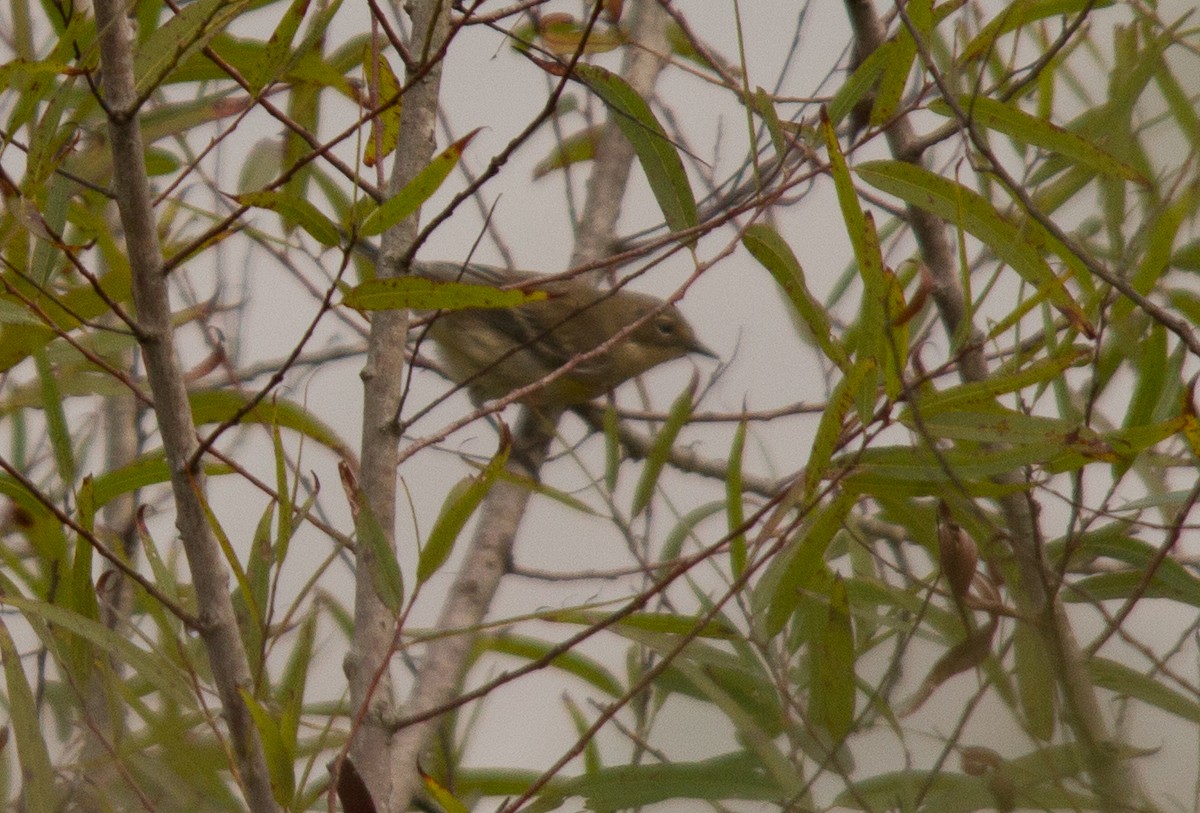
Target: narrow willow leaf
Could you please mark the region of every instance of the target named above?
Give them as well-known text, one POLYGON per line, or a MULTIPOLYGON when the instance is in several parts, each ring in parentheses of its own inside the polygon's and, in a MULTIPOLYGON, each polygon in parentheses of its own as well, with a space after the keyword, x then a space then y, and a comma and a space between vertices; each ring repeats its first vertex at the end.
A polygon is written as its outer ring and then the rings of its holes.
MULTIPOLYGON (((258 521, 252 539, 246 568, 247 580, 253 599, 252 605, 267 608, 270 595, 270 581, 271 567, 274 562, 271 543, 271 521, 274 517, 275 501, 269 501, 258 521)), ((265 628, 265 618, 262 624, 265 628)))
POLYGON ((44 350, 38 350, 34 356, 37 371, 43 411, 47 422, 47 430, 59 477, 62 483, 70 485, 75 484, 77 471, 72 435, 68 429, 63 403, 63 398, 58 386, 58 379, 44 350))
MULTIPOLYGON (((94 480, 94 498, 98 509, 118 497, 148 486, 166 482, 170 477, 170 472, 163 453, 161 449, 146 454, 117 469, 96 476, 94 480)), ((233 469, 223 464, 208 464, 204 466, 205 476, 217 476, 231 473, 233 469)))
POLYGON ((292 0, 265 46, 261 48, 252 70, 245 74, 252 95, 257 95, 270 83, 282 75, 291 56, 291 45, 311 0, 292 0))
MULTIPOLYGON (((71 567, 66 605, 81 617, 95 621, 100 619, 99 604, 92 576, 94 552, 91 544, 81 536, 75 538, 74 560, 71 567)), ((74 679, 84 682, 88 680, 94 664, 93 646, 82 636, 71 635, 69 657, 74 679)), ((77 492, 79 524, 89 532, 94 530, 96 509, 92 476, 84 477, 77 492)))
POLYGON ((296 196, 287 191, 283 192, 265 190, 246 193, 235 196, 235 200, 244 205, 274 211, 288 222, 297 224, 316 240, 324 246, 336 246, 340 242, 341 236, 336 225, 314 205, 305 199, 296 196))
POLYGON ((746 535, 741 527, 744 523, 744 508, 742 500, 742 467, 745 436, 747 428, 747 419, 742 419, 737 427, 727 463, 725 478, 728 528, 730 535, 730 553, 732 573, 735 578, 739 577, 745 569, 747 557, 746 535))
MULTIPOLYGON (((861 207, 846 160, 828 117, 823 113, 821 127, 829 158, 831 175, 834 181, 843 220, 850 238, 863 287, 862 302, 857 323, 859 337, 857 351, 858 358, 874 358, 878 369, 884 364, 884 304, 886 294, 883 277, 883 261, 873 222, 861 207)), ((874 399, 874 386, 863 388, 859 395, 870 390, 872 403, 874 399)), ((870 412, 869 407, 860 399, 860 412, 870 412)))
POLYGON ((276 496, 279 506, 276 546, 277 554, 281 562, 286 559, 286 552, 293 533, 292 520, 292 507, 291 494, 287 478, 288 464, 278 425, 274 425, 270 428, 275 461, 276 485, 276 496))
MULTIPOLYGON (((900 25, 897 33, 891 41, 893 45, 885 50, 886 55, 870 117, 870 123, 874 126, 879 127, 891 121, 899 108, 917 52, 916 44, 906 26, 900 25)), ((920 4, 910 3, 910 8, 920 4)))
POLYGON ((1036 415, 1029 415, 996 405, 990 408, 983 404, 979 410, 941 411, 928 415, 921 411, 906 407, 899 416, 900 421, 914 431, 926 432, 930 437, 959 440, 990 441, 1017 444, 1047 444, 1059 448, 1085 440, 1095 442, 1100 440, 1099 434, 1089 428, 1072 421, 1036 415))
POLYGON ((821 416, 804 473, 804 500, 811 500, 829 468, 830 462, 845 429, 846 417, 855 401, 856 395, 868 380, 873 380, 874 362, 868 359, 861 360, 852 367, 835 388, 821 416))
POLYGON ((402 106, 399 100, 402 86, 385 55, 379 51, 378 43, 370 42, 364 44, 362 67, 364 78, 371 94, 371 98, 376 106, 388 105, 372 117, 363 160, 364 166, 375 167, 380 160, 393 152, 398 141, 402 106))
POLYGON ((1059 378, 1067 369, 1087 361, 1092 355, 1091 350, 1081 347, 1069 346, 1061 349, 1051 357, 1040 359, 1016 370, 999 370, 984 381, 961 384, 939 391, 924 390, 920 393, 919 406, 922 415, 928 416, 940 412, 979 408, 994 403, 998 396, 1018 391, 1028 387, 1041 385, 1059 378))
POLYGON ((721 672, 702 661, 694 662, 689 659, 678 659, 674 665, 697 689, 701 699, 719 709, 722 717, 732 723, 738 737, 761 762, 776 785, 785 789, 784 796, 790 796, 798 791, 801 783, 792 761, 787 758, 773 740, 777 732, 770 722, 765 727, 760 720, 763 711, 774 707, 774 693, 765 681, 761 681, 761 688, 748 694, 744 685, 723 686, 717 677, 721 672))
POLYGON ((727 503, 720 501, 713 501, 694 508, 682 517, 676 524, 664 540, 660 554, 660 560, 666 563, 672 563, 680 556, 684 542, 695 533, 696 526, 705 520, 725 509, 727 503))
POLYGON ((856 501, 855 495, 840 493, 831 501, 817 510, 812 519, 791 542, 789 546, 771 566, 770 570, 777 570, 778 575, 770 579, 764 577, 763 584, 769 586, 769 593, 760 600, 756 599, 756 605, 768 607, 763 623, 765 631, 772 636, 779 634, 798 606, 804 590, 824 563, 824 555, 835 534, 842 528, 846 517, 856 501))
POLYGON ((256 602, 245 571, 227 534, 212 509, 205 494, 195 480, 189 480, 193 493, 200 504, 210 527, 214 534, 229 566, 234 576, 237 588, 246 603, 249 619, 255 625, 255 635, 261 640, 265 631, 262 627, 264 616, 260 607, 256 602))
POLYGON ((899 46, 894 39, 883 43, 868 55, 836 92, 828 104, 828 114, 831 124, 835 127, 841 123, 857 104, 867 97, 879 80, 885 69, 893 60, 892 53, 899 46))
POLYGON ((619 27, 593 26, 590 30, 569 14, 560 11, 543 15, 537 21, 537 34, 548 51, 559 56, 567 57, 576 53, 589 54, 610 52, 626 42, 626 36, 619 27))
POLYGON ((601 129, 597 126, 569 135, 553 147, 549 155, 536 164, 532 174, 535 179, 543 177, 553 172, 594 158, 595 144, 601 129))
POLYGON ((1115 0, 1100 0, 1093 2, 1086 0, 1018 0, 995 8, 999 10, 997 15, 981 29, 979 34, 966 46, 960 59, 964 64, 981 56, 995 48, 998 38, 1032 22, 1049 17, 1078 14, 1111 6, 1115 0))
POLYGON ((470 813, 470 808, 456 797, 452 791, 418 766, 418 772, 423 784, 430 795, 444 813, 470 813))
POLYGON ((810 645, 809 661, 812 672, 809 699, 809 712, 812 719, 825 728, 836 742, 848 736, 853 723, 857 688, 854 669, 855 654, 848 598, 845 585, 840 576, 835 576, 828 599, 828 612, 820 637, 810 645))
POLYGON ((606 489, 610 493, 614 492, 617 486, 621 457, 621 447, 619 435, 619 418, 614 404, 610 402, 606 405, 603 415, 603 425, 605 444, 605 469, 604 480, 606 489))
POLYGON ((355 522, 356 530, 356 539, 359 545, 360 564, 369 568, 376 594, 382 603, 394 614, 399 614, 404 598, 403 578, 396 555, 385 532, 370 507, 366 494, 359 490, 355 496, 357 514, 355 522))
POLYGON ((608 811, 640 808, 660 802, 678 799, 776 801, 789 795, 784 788, 778 786, 757 757, 743 750, 736 753, 698 762, 651 763, 638 765, 619 765, 603 768, 595 773, 565 780, 555 788, 556 792, 568 796, 583 796, 587 810, 608 811))
POLYGON ((772 97, 759 85, 750 98, 750 102, 753 109, 762 119, 772 143, 776 156, 776 160, 781 164, 785 161, 788 150, 788 139, 784 136, 783 126, 776 111, 772 97))
POLYGON ((865 258, 868 248, 862 240, 866 232, 865 217, 857 196, 845 157, 838 142, 836 133, 827 115, 822 113, 821 129, 829 158, 831 176, 835 184, 835 189, 844 222, 851 240, 860 275, 864 273, 865 258))
POLYGON ((541 290, 501 289, 489 285, 435 280, 413 274, 399 277, 371 279, 355 286, 346 292, 341 305, 362 311, 370 311, 409 308, 425 310, 455 310, 469 308, 513 308, 525 303, 545 300, 548 294, 541 290))
POLYGON ((1156 81, 1177 124, 1176 132, 1188 138, 1193 151, 1200 151, 1200 117, 1193 102, 1172 72, 1168 63, 1160 58, 1155 75, 1156 81))
POLYGON ((768 271, 787 297, 797 313, 807 326, 814 340, 828 358, 844 370, 849 369, 849 359, 843 346, 833 335, 826 311, 807 289, 803 268, 789 246, 772 226, 765 224, 752 224, 743 232, 742 243, 756 260, 768 271))
POLYGON ((198 0, 182 7, 180 11, 152 32, 138 47, 134 62, 137 95, 142 96, 159 87, 174 69, 206 45, 221 32, 225 25, 239 15, 250 0, 198 0))
POLYGON ((15 736, 17 751, 17 760, 23 780, 22 786, 24 806, 29 813, 52 813, 60 809, 54 778, 54 773, 38 716, 38 705, 25 675, 23 661, 5 624, 0 619, 0 658, 5 678, 7 707, 10 725, 15 736))
POLYGON ((273 796, 278 804, 285 809, 289 808, 295 795, 294 753, 289 751, 281 734, 278 721, 271 714, 246 688, 239 686, 238 691, 253 721, 261 742, 270 778, 273 796))
POLYGON ((1088 661, 1088 670, 1093 680, 1097 685, 1118 695, 1136 699, 1194 724, 1200 724, 1200 703, 1172 689, 1161 680, 1136 671, 1125 665, 1105 658, 1093 657, 1088 661))
MULTIPOLYGON (((962 96, 957 100, 960 108, 967 112, 973 122, 1021 141, 1065 156, 1098 173, 1144 183, 1145 179, 1137 170, 1120 160, 1094 142, 1077 133, 1062 128, 1046 120, 1029 114, 1013 105, 983 96, 962 96)), ((945 101, 938 101, 931 104, 929 109, 941 115, 953 117, 955 113, 945 101)))
POLYGON ((1014 634, 1014 646, 1015 668, 1020 700, 1028 732, 1037 739, 1046 742, 1053 736, 1056 722, 1055 701, 1056 679, 1044 645, 1038 634, 1030 624, 1022 622, 1017 624, 1014 634))
POLYGON ((582 63, 575 65, 575 75, 606 104, 612 113, 614 120, 632 146, 667 223, 671 231, 682 231, 698 225, 698 215, 696 202, 678 152, 649 106, 622 78, 598 66, 582 63))
MULTIPOLYGON (((676 635, 695 635, 699 637, 728 640, 739 634, 734 628, 718 619, 711 620, 697 631, 697 620, 691 616, 672 613, 636 612, 621 618, 611 629, 633 639, 643 632, 676 635)), ((588 626, 612 621, 608 613, 586 610, 562 610, 540 613, 541 620, 588 626)))
POLYGON ((424 202, 435 193, 459 161, 464 150, 480 130, 476 129, 454 142, 437 156, 395 195, 368 215, 357 230, 362 237, 369 237, 379 235, 417 211, 424 202))
MULTIPOLYGON (((1173 249, 1183 223, 1193 221, 1200 198, 1200 193, 1189 187, 1162 210, 1149 217, 1149 232, 1147 236, 1145 249, 1130 281, 1135 289, 1144 295, 1150 294, 1169 270, 1173 249)), ((1135 305, 1129 298, 1122 297, 1113 305, 1113 319, 1118 325, 1134 311, 1135 305)))
POLYGON ((643 471, 635 490, 631 512, 631 517, 636 517, 649 506, 660 475, 668 460, 676 437, 691 415, 693 400, 698 384, 698 376, 694 374, 689 384, 675 400, 670 410, 666 421, 660 430, 644 463, 643 471))
POLYGON ((455 485, 447 496, 427 540, 420 552, 417 569, 417 583, 422 584, 443 565, 449 556, 466 523, 492 487, 506 463, 511 449, 511 437, 506 429, 502 432, 499 450, 478 475, 464 479, 455 485))
MULTIPOLYGON (((281 426, 303 434, 342 456, 353 456, 353 452, 336 434, 332 429, 319 420, 304 407, 283 399, 277 399, 271 403, 258 403, 239 419, 242 424, 257 423, 266 426, 281 426)), ((188 394, 194 421, 198 426, 211 423, 219 423, 234 416, 247 405, 248 395, 228 389, 215 390, 203 390, 188 394)))
MULTIPOLYGON (((573 650, 555 654, 550 663, 550 667, 579 678, 598 690, 612 697, 618 697, 623 691, 621 683, 602 663, 573 650)), ((557 648, 559 644, 530 637, 511 634, 482 637, 477 646, 488 651, 534 661, 544 658, 557 648)))
POLYGON ((1083 313, 1032 242, 1031 235, 1044 245, 1055 242, 1031 221, 1025 224, 1026 230, 1019 229, 998 213, 990 202, 977 193, 954 181, 907 162, 880 160, 862 163, 855 169, 863 180, 879 189, 955 224, 979 239, 999 257, 1045 296, 1086 335, 1095 334, 1083 313))

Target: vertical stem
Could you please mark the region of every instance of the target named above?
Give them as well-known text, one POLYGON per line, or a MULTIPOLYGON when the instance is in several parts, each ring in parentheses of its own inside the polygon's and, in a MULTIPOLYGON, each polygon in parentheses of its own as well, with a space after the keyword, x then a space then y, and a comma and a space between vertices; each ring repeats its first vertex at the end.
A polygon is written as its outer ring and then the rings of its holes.
MULTIPOLYGON (((371 707, 355 733, 350 755, 379 810, 406 810, 409 795, 396 792, 400 778, 393 770, 392 741, 384 722, 391 716, 394 702, 388 671, 382 667, 391 658, 397 620, 376 595, 374 571, 378 566, 368 545, 358 547, 356 566, 355 627, 346 664, 352 708, 371 707)), ((363 370, 364 398, 360 481, 364 494, 393 551, 395 547, 395 505, 397 492, 399 428, 396 420, 402 399, 405 376, 403 352, 407 337, 408 316, 405 311, 383 311, 373 314, 366 363, 363 370)), ((441 63, 431 66, 406 90, 390 188, 393 194, 428 164, 434 154, 436 114, 440 89, 441 63)), ((441 53, 448 32, 450 3, 443 0, 416 0, 411 5, 413 34, 411 51, 420 63, 409 70, 410 78, 433 55, 441 53)), ((414 215, 388 231, 383 238, 379 276, 390 277, 405 271, 398 264, 417 235, 418 221, 414 215)))
POLYGON ((229 590, 226 564, 201 504, 206 482, 201 467, 189 464, 198 445, 183 377, 176 354, 169 299, 144 156, 143 141, 139 123, 130 30, 124 4, 113 0, 96 0, 95 10, 100 39, 103 84, 114 168, 114 189, 132 273, 132 294, 137 313, 137 334, 170 474, 179 531, 195 587, 203 638, 237 760, 237 769, 250 808, 258 813, 270 813, 276 809, 261 743, 238 689, 252 687, 248 661, 236 624, 229 590))

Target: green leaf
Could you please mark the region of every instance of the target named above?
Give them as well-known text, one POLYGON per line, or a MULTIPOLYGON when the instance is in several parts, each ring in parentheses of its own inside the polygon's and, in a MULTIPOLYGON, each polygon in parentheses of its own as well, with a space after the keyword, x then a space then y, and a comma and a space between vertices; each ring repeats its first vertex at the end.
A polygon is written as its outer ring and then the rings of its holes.
POLYGON ((17 759, 23 779, 22 791, 25 808, 30 813, 53 813, 60 808, 54 780, 54 773, 38 716, 38 705, 25 675, 23 662, 6 625, 0 619, 0 655, 6 682, 6 705, 17 748, 17 759))
POLYGON ((892 52, 899 46, 895 40, 888 40, 870 53, 836 92, 827 105, 829 119, 834 127, 840 124, 845 118, 873 89, 886 68, 892 61, 892 52))
POLYGON ((1053 736, 1055 728, 1055 693, 1056 679, 1043 642, 1035 629, 1029 623, 1019 622, 1014 632, 1014 657, 1019 696, 1028 732, 1037 739, 1046 742, 1053 736))
POLYGON ((281 734, 279 722, 268 711, 246 688, 239 686, 238 692, 244 702, 258 732, 267 766, 273 795, 277 803, 285 809, 289 808, 295 795, 294 753, 290 752, 281 734))
POLYGON ((840 492, 831 502, 815 511, 810 521, 794 536, 789 545, 771 564, 755 592, 754 606, 767 608, 761 619, 766 633, 771 636, 778 635, 799 605, 802 595, 823 565, 825 553, 835 534, 842 529, 845 519, 856 502, 856 496, 840 492))
POLYGON ((600 127, 596 126, 567 136, 554 146, 550 154, 535 165, 532 175, 535 179, 543 177, 555 171, 593 158, 600 127))
POLYGON ((947 411, 943 409, 927 416, 923 411, 906 407, 899 416, 899 421, 914 431, 927 433, 929 437, 986 442, 992 441, 1015 444, 1045 444, 1053 448, 1059 448, 1082 441, 1099 442, 1100 436, 1089 428, 1071 421, 1037 415, 1029 415, 996 405, 990 408, 983 405, 977 410, 947 411))
POLYGON ((282 75, 291 56, 291 45, 311 0, 292 0, 266 45, 257 56, 253 69, 246 74, 252 95, 258 95, 264 87, 282 75))
POLYGON ((730 554, 733 574, 735 578, 741 575, 745 568, 747 556, 746 537, 741 527, 744 523, 744 508, 742 500, 742 466, 747 420, 743 419, 737 427, 728 460, 725 478, 728 528, 730 535, 730 554))
POLYGON ((861 359, 852 367, 835 388, 821 416, 804 473, 804 499, 811 500, 828 470, 833 455, 845 429, 846 417, 860 390, 869 382, 873 383, 875 364, 873 360, 861 359))
POLYGON ((436 280, 412 274, 400 277, 372 279, 359 284, 346 292, 341 304, 357 310, 370 311, 406 308, 425 310, 454 310, 470 308, 513 308, 529 302, 541 301, 548 298, 547 291, 541 290, 502 289, 487 285, 436 280))
POLYGON ((811 718, 826 729, 834 741, 841 741, 849 734, 854 718, 856 693, 854 640, 846 587, 840 576, 835 575, 829 596, 828 614, 819 637, 810 647, 809 662, 812 673, 809 698, 809 711, 811 718))
POLYGON ((459 161, 464 150, 480 130, 476 129, 454 142, 439 154, 395 195, 364 218, 357 232, 362 238, 379 235, 417 211, 423 203, 436 192, 459 161))
POLYGON ((143 97, 158 87, 168 75, 217 36, 225 26, 239 15, 250 0, 198 0, 186 6, 151 33, 138 47, 134 63, 134 75, 137 79, 136 94, 143 97))
POLYGON ((752 224, 743 233, 742 242, 754 258, 769 272, 788 298, 796 312, 807 326, 813 338, 826 356, 843 370, 847 370, 850 365, 845 349, 833 335, 826 311, 807 289, 803 269, 789 246, 772 226, 765 224, 752 224))
POLYGON ((620 77, 598 66, 580 63, 574 67, 575 75, 604 102, 611 112, 613 119, 632 146, 670 230, 678 232, 698 225, 697 206, 681 159, 676 148, 646 102, 620 77))
POLYGON ((450 790, 418 766, 418 773, 427 791, 444 813, 470 813, 470 808, 456 797, 450 790))
MULTIPOLYGON (((883 70, 879 80, 877 93, 871 110, 870 121, 873 126, 881 126, 891 121, 899 108, 917 52, 916 43, 906 25, 899 25, 897 33, 892 40, 892 46, 884 50, 886 55, 883 70)), ((929 0, 910 2, 907 8, 911 20, 924 34, 928 32, 929 0), (918 25, 918 19, 926 19, 926 25, 918 25), (923 9, 923 13, 918 13, 918 9, 923 9)))
POLYGON ((402 104, 399 100, 402 89, 402 85, 384 54, 380 52, 377 42, 366 42, 363 47, 363 71, 365 80, 370 92, 370 97, 375 105, 385 104, 394 99, 398 100, 383 109, 372 118, 367 140, 363 163, 369 167, 375 167, 380 160, 393 152, 398 142, 400 127, 402 104))
MULTIPOLYGON (((970 117, 973 122, 1021 141, 1063 155, 1098 173, 1144 183, 1145 180, 1139 172, 1093 142, 1075 132, 1063 129, 1048 121, 1029 114, 1012 105, 980 95, 959 97, 958 104, 970 117)), ((929 106, 933 112, 950 117, 955 116, 951 107, 945 101, 936 101, 929 106)))
MULTIPOLYGON (((127 636, 119 633, 98 622, 60 606, 4 594, 0 599, 0 605, 15 608, 32 621, 39 621, 70 632, 90 642, 98 651, 127 666, 131 672, 163 693, 171 702, 186 706, 194 705, 195 699, 190 679, 166 654, 141 649, 127 636)), ((9 702, 14 702, 14 694, 9 694, 9 702)), ((5 657, 6 669, 9 662, 5 657)), ((10 706, 10 714, 15 712, 10 706)))
MULTIPOLYGON (((872 219, 861 207, 845 158, 832 125, 827 116, 823 115, 821 126, 842 216, 853 248, 863 288, 860 312, 857 324, 858 342, 857 357, 873 359, 880 370, 884 367, 886 350, 885 288, 882 255, 872 219)), ((865 383, 859 391, 860 396, 859 413, 871 411, 866 399, 874 400, 874 386, 865 383)))
POLYGON ((428 580, 447 560, 464 526, 492 487, 507 461, 511 448, 511 439, 506 430, 502 435, 499 449, 483 470, 477 476, 465 478, 454 485, 446 498, 427 540, 420 552, 417 569, 417 580, 418 586, 428 580))
MULTIPOLYGON (((14 275, 4 274, 4 282, 38 303, 44 315, 49 318, 58 329, 70 333, 83 324, 83 320, 95 319, 112 310, 108 300, 125 304, 131 297, 131 281, 128 265, 119 262, 99 279, 99 286, 103 294, 97 292, 91 283, 83 283, 51 298, 46 298, 30 285, 14 275)), ((0 325, 0 373, 5 372, 58 337, 58 333, 49 327, 10 323, 0 325)))
MULTIPOLYGON (((691 616, 672 613, 634 612, 620 619, 612 628, 629 637, 634 637, 640 632, 659 633, 679 636, 688 635, 726 640, 736 637, 739 633, 719 619, 711 620, 697 632, 697 619, 691 616)), ((590 626, 608 621, 608 614, 587 610, 562 610, 541 613, 540 618, 545 621, 590 626)))
POLYGON ((1125 665, 1105 658, 1093 657, 1088 662, 1088 670, 1094 682, 1099 686, 1119 695, 1139 700, 1195 724, 1200 725, 1200 703, 1168 687, 1162 679, 1140 673, 1125 665))
POLYGON ((776 111, 772 97, 759 85, 750 98, 751 107, 762 119, 769 135, 776 155, 776 161, 781 165, 786 159, 788 151, 788 139, 784 136, 783 126, 776 111))
POLYGON ((1083 313, 1031 240, 1031 235, 1042 244, 1053 242, 1038 225, 1029 220, 1019 229, 997 212, 990 202, 977 193, 954 181, 907 162, 880 160, 860 164, 856 171, 863 180, 880 190, 896 196, 917 207, 930 212, 958 226, 978 238, 1027 281, 1087 335, 1094 333, 1083 313))
POLYGON ((293 506, 291 493, 287 477, 288 463, 278 425, 276 425, 271 427, 271 436, 275 462, 276 486, 276 498, 279 504, 278 523, 276 538, 276 548, 280 562, 286 559, 286 552, 293 534, 292 518, 293 506))
POLYGON ((340 234, 336 225, 311 203, 288 192, 268 191, 259 191, 236 195, 235 200, 244 205, 274 211, 287 221, 298 225, 323 246, 337 246, 340 241, 340 234))
MULTIPOLYGON (((574 650, 555 654, 550 663, 551 667, 579 678, 600 691, 612 697, 619 697, 624 689, 615 676, 599 662, 574 650)), ((531 661, 536 661, 547 655, 559 645, 530 637, 505 633, 481 638, 476 646, 491 652, 509 655, 531 661)))
POLYGON ((370 507, 366 494, 359 489, 355 495, 357 514, 355 520, 356 539, 359 547, 359 565, 369 569, 375 591, 381 603, 395 615, 399 615, 404 599, 403 578, 396 555, 384 530, 370 507))
POLYGON ((752 754, 744 751, 697 762, 679 762, 613 766, 576 778, 566 780, 555 788, 556 794, 584 796, 587 810, 608 811, 640 808, 657 802, 681 799, 779 801, 789 795, 786 789, 775 784, 772 777, 752 754))
POLYGON ((676 437, 690 417, 695 393, 698 385, 698 377, 694 375, 689 384, 673 402, 666 421, 656 437, 653 445, 646 457, 642 473, 635 490, 631 511, 631 517, 636 517, 649 506, 660 475, 668 460, 676 437))
MULTIPOLYGON (((352 450, 328 427, 305 408, 283 399, 275 399, 266 403, 261 401, 240 418, 240 424, 255 423, 270 427, 279 426, 291 429, 316 441, 342 456, 353 456, 352 450)), ((213 423, 220 423, 233 417, 247 405, 250 396, 230 389, 204 390, 188 393, 194 422, 198 426, 213 423)))
POLYGON ((58 379, 44 350, 39 349, 34 355, 40 388, 42 404, 47 423, 47 430, 59 477, 62 483, 70 485, 75 483, 77 473, 72 437, 67 427, 67 422, 63 406, 63 399, 58 387, 58 379))
POLYGON ((1015 370, 1002 368, 997 370, 985 380, 956 385, 940 391, 922 390, 919 399, 920 412, 924 416, 930 416, 939 412, 969 410, 993 403, 998 396, 1019 391, 1028 387, 1044 384, 1060 377, 1067 369, 1088 361, 1092 356, 1092 350, 1082 347, 1068 346, 1061 349, 1052 356, 1030 363, 1015 370))
MULTIPOLYGON (((98 475, 94 478, 94 498, 98 509, 120 496, 148 486, 166 482, 170 479, 170 471, 165 458, 165 453, 160 449, 146 454, 117 469, 98 475)), ((206 476, 217 476, 231 473, 233 469, 227 465, 210 463, 203 466, 206 476)))
POLYGON ((611 493, 616 490, 621 460, 621 449, 619 433, 619 419, 614 403, 610 402, 606 405, 603 415, 603 425, 605 444, 605 466, 604 481, 607 491, 611 493))
POLYGON ((959 59, 962 64, 975 59, 994 48, 999 37, 1035 21, 1051 17, 1095 11, 1112 5, 1115 0, 1098 0, 1094 3, 1087 0, 1018 0, 998 7, 1000 11, 965 48, 959 59))
POLYGON ((726 501, 713 501, 694 508, 682 517, 678 521, 664 540, 661 549, 660 558, 663 562, 670 563, 679 557, 685 540, 694 534, 697 525, 726 508, 726 501))
POLYGON ((195 480, 191 481, 193 492, 200 504, 210 527, 214 534, 237 583, 237 589, 246 605, 248 620, 253 627, 248 633, 256 641, 262 640, 265 634, 264 623, 265 616, 261 608, 255 601, 255 594, 250 585, 244 569, 228 536, 212 509, 207 497, 195 480))

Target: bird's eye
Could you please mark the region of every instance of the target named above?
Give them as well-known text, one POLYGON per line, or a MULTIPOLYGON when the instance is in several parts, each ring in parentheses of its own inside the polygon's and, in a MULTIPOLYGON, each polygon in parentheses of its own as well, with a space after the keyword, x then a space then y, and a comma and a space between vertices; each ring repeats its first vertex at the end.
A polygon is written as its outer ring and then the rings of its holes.
POLYGON ((667 319, 666 318, 657 320, 656 325, 657 329, 662 336, 672 336, 675 332, 675 324, 673 320, 667 319))

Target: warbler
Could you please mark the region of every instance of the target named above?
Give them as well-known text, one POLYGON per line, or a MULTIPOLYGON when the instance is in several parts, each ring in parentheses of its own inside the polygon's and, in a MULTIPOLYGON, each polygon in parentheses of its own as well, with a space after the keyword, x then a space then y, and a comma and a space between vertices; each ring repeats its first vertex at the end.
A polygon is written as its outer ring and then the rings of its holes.
POLYGON ((413 272, 434 279, 500 286, 519 285, 548 293, 548 298, 509 308, 477 308, 440 311, 430 324, 429 335, 437 345, 446 372, 457 382, 466 385, 474 402, 502 397, 514 390, 541 380, 576 356, 594 349, 623 329, 643 318, 647 319, 607 350, 582 362, 522 400, 533 407, 566 407, 586 403, 660 364, 695 352, 716 359, 716 355, 698 340, 693 329, 677 308, 652 296, 627 290, 603 291, 576 280, 549 280, 541 284, 542 275, 471 263, 414 262, 413 272))

